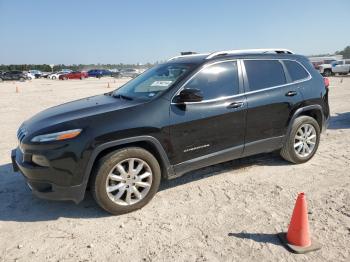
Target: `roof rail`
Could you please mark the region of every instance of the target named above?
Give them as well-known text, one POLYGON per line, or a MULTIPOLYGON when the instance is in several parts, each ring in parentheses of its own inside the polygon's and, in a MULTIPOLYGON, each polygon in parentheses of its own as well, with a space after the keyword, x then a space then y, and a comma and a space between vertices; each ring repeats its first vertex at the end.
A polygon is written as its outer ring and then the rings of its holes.
POLYGON ((173 57, 168 60, 169 61, 184 57, 192 57, 199 56, 210 55, 210 53, 199 53, 197 54, 191 54, 181 55, 173 57))
POLYGON ((211 53, 210 55, 206 57, 206 59, 210 59, 217 56, 221 55, 236 54, 250 53, 254 54, 273 53, 280 53, 289 54, 293 54, 295 53, 290 50, 281 48, 273 48, 269 49, 249 49, 235 50, 219 51, 211 53))

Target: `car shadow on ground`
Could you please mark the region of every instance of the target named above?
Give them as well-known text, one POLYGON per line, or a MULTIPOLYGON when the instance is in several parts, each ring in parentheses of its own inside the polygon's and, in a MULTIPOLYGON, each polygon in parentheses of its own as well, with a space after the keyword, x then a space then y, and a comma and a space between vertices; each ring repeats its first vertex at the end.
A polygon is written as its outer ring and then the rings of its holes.
POLYGON ((280 246, 282 246, 282 244, 279 239, 277 235, 277 234, 256 233, 248 233, 242 232, 240 233, 229 233, 228 236, 235 237, 241 239, 250 239, 256 242, 261 243, 268 243, 280 246))
MULTIPOLYGON (((87 192, 83 201, 77 205, 70 201, 52 201, 40 199, 32 195, 31 191, 26 185, 23 176, 19 173, 13 172, 11 164, 0 165, 0 221, 8 221, 27 222, 55 220, 61 217, 72 218, 97 218, 111 216, 97 205, 89 192, 87 192)), ((179 186, 209 177, 222 174, 226 172, 257 165, 268 165, 279 166, 289 164, 283 160, 274 152, 269 154, 263 154, 251 157, 230 161, 205 168, 186 174, 184 176, 168 181, 163 181, 160 187, 160 191, 179 186)))
POLYGON ((350 112, 346 112, 344 113, 338 113, 330 118, 330 122, 328 128, 329 129, 349 129, 350 127, 350 112))
POLYGON ((13 172, 11 164, 0 165, 0 221, 10 221, 25 222, 44 221, 55 220, 61 217, 74 218, 96 218, 108 216, 110 215, 103 211, 94 201, 91 194, 87 193, 84 200, 78 205, 70 201, 52 201, 40 199, 32 195, 31 191, 26 184, 22 174, 13 172))

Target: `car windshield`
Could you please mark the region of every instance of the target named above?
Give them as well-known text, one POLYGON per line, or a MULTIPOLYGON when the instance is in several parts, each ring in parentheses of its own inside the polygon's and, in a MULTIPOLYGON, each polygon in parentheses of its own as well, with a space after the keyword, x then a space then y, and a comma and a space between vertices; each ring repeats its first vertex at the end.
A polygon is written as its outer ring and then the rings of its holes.
POLYGON ((126 97, 130 99, 142 99, 149 100, 153 98, 166 90, 177 80, 191 69, 193 65, 185 64, 162 64, 154 67, 132 80, 113 92, 113 96, 118 97, 126 97))

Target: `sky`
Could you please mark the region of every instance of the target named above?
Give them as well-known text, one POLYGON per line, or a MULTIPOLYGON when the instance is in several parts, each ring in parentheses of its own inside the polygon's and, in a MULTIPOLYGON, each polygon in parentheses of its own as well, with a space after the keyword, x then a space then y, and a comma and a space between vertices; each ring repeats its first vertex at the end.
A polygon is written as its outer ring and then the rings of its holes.
POLYGON ((338 51, 350 44, 350 0, 254 0, 237 1, 231 0, 217 0, 213 1, 195 0, 140 0, 136 1, 100 0, 58 0, 54 1, 44 0, 0 0, 0 64, 20 64, 24 63, 37 64, 45 64, 140 63, 163 61, 184 51, 209 52, 220 50, 255 48, 288 48, 299 54, 310 55, 338 51))

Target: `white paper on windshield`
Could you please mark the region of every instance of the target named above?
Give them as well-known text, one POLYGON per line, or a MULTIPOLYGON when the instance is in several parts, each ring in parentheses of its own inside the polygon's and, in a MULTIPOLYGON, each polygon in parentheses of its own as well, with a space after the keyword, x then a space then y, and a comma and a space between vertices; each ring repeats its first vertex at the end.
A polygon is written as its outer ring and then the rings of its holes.
POLYGON ((156 81, 152 83, 151 86, 165 87, 169 86, 172 82, 173 81, 156 81))

